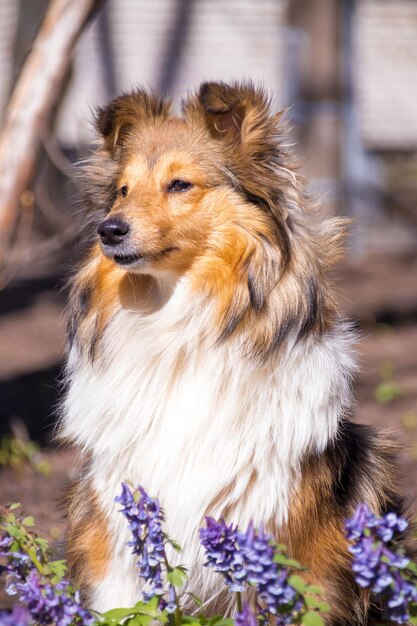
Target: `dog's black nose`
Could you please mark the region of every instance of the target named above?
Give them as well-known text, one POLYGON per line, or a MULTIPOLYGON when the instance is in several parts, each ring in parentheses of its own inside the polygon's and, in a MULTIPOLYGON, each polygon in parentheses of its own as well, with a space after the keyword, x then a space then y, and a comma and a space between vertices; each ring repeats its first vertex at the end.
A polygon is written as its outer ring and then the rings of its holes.
POLYGON ((129 231, 129 225, 120 218, 109 218, 100 223, 97 229, 97 232, 99 235, 103 244, 107 245, 114 246, 122 242, 123 239, 125 238, 129 231))

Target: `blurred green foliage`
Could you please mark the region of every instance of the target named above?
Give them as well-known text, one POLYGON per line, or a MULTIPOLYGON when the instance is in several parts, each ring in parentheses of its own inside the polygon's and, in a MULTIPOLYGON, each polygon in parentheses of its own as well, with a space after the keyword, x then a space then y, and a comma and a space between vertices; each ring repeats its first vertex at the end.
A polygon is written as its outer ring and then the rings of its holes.
POLYGON ((28 466, 35 472, 45 476, 50 472, 50 465, 40 454, 38 445, 31 440, 25 441, 17 437, 9 435, 4 435, 0 440, 0 467, 9 467, 18 473, 22 471, 24 467, 28 466))

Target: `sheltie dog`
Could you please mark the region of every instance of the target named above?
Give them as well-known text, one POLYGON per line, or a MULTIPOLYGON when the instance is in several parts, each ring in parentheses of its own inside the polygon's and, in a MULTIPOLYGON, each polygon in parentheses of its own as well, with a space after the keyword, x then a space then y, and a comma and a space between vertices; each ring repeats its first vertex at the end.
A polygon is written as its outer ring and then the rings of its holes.
POLYGON ((114 500, 123 480, 141 485, 164 505, 168 533, 182 545, 181 562, 189 566, 189 588, 209 603, 210 610, 224 610, 226 600, 219 579, 206 570, 197 532, 207 514, 246 527, 251 520, 273 534, 308 570, 308 580, 321 585, 332 611, 325 618, 330 625, 368 624, 370 597, 354 583, 343 525, 358 503, 365 502, 377 513, 402 508, 396 489, 396 442, 348 420, 352 405, 351 384, 355 369, 354 332, 339 314, 328 271, 339 260, 344 234, 343 219, 323 219, 306 193, 305 184, 291 158, 282 135, 281 113, 272 116, 266 93, 250 84, 206 83, 183 103, 182 118, 170 115, 170 104, 139 89, 123 96, 98 111, 95 122, 99 137, 95 151, 83 167, 87 220, 81 230, 91 236, 88 252, 72 281, 69 308, 70 345, 61 434, 84 452, 85 464, 81 477, 70 489, 68 508, 68 555, 70 571, 92 607, 100 611, 136 603, 140 592, 134 557, 125 546, 130 534, 114 500))

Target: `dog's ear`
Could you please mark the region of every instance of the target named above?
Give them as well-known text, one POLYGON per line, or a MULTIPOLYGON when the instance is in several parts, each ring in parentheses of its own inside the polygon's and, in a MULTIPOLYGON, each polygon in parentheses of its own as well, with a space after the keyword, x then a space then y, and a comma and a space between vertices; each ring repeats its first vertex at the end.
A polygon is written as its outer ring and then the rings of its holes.
POLYGON ((213 136, 219 139, 238 144, 243 144, 242 137, 242 126, 246 116, 248 103, 246 101, 244 90, 221 83, 205 83, 201 85, 198 97, 198 104, 202 112, 210 132, 213 136))
POLYGON ((98 109, 95 117, 95 124, 96 128, 104 140, 104 145, 107 150, 113 154, 115 150, 121 147, 128 133, 135 128, 139 128, 146 122, 158 118, 164 119, 168 116, 170 108, 170 103, 163 100, 140 89, 117 98, 112 101, 105 107, 98 109))
POLYGON ((193 123, 203 124, 213 137, 220 142, 223 147, 227 169, 231 172, 233 181, 250 201, 263 206, 273 216, 283 252, 284 261, 289 258, 290 246, 286 223, 288 214, 285 196, 293 193, 295 176, 288 166, 288 159, 282 150, 283 135, 280 123, 283 112, 271 115, 269 98, 262 88, 255 88, 252 83, 235 83, 231 84, 214 83, 205 83, 201 86, 198 94, 184 103, 184 116, 193 123), (280 185, 280 176, 284 181, 280 185))
POLYGON ((270 117, 270 102, 263 88, 255 88, 252 83, 248 83, 228 85, 223 83, 202 83, 198 96, 198 102, 205 117, 207 124, 212 135, 218 138, 235 143, 242 151, 255 153, 259 151, 275 125, 275 121, 270 117))
POLYGON ((276 167, 282 165, 283 156, 279 146, 282 139, 279 121, 283 112, 271 116, 269 99, 263 88, 255 88, 252 83, 235 83, 231 85, 211 82, 202 84, 196 97, 190 99, 184 103, 184 115, 192 121, 203 123, 213 137, 222 142, 226 157, 227 165, 249 196, 257 197, 268 203, 274 200, 271 196, 277 188, 274 178, 276 167))

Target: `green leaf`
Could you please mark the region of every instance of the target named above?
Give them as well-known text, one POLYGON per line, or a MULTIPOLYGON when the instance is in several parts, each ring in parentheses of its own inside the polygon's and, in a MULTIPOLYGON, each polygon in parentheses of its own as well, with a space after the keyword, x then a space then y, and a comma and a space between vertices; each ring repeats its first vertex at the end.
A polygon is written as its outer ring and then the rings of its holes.
POLYGON ((46 551, 48 548, 48 541, 42 538, 36 537, 35 539, 35 543, 40 547, 42 551, 46 551))
POLYGON ((205 617, 203 616, 199 616, 199 621, 198 619, 197 621, 195 616, 185 615, 181 615, 181 624, 185 624, 188 626, 196 626, 197 623, 199 625, 197 626, 201 626, 201 624, 205 624, 207 621, 205 617))
POLYGON ((141 602, 134 606, 140 610, 137 611, 144 615, 148 615, 152 617, 158 617, 161 613, 159 606, 159 599, 157 595, 152 598, 146 603, 141 602))
POLYGON ((279 553, 274 555, 274 559, 273 559, 275 563, 286 566, 292 568, 301 570, 306 569, 301 566, 299 562, 293 559, 291 559, 282 554, 279 553))
POLYGON ((169 621, 169 615, 166 611, 162 611, 164 612, 161 612, 157 618, 157 619, 160 623, 165 624, 169 621))
POLYGON ((19 542, 15 540, 16 541, 13 541, 10 547, 10 552, 18 552, 20 551, 20 547, 19 542))
POLYGON ((300 576, 296 575, 291 575, 288 579, 288 583, 298 592, 301 594, 305 594, 306 584, 305 582, 300 576))
POLYGON ((182 587, 185 582, 187 578, 187 575, 181 567, 176 567, 167 573, 167 578, 171 585, 175 587, 182 587))
POLYGON ((415 574, 417 574, 417 565, 415 562, 411 561, 409 561, 406 567, 406 568, 415 574))
POLYGON ((232 619, 223 618, 219 616, 215 616, 207 621, 208 626, 234 626, 234 620, 232 619))
POLYGON ((21 507, 22 506, 21 503, 15 502, 16 503, 12 503, 8 508, 12 511, 16 509, 21 507))
POLYGON ((137 614, 126 620, 128 621, 123 621, 123 626, 148 626, 153 620, 152 616, 141 614, 137 614))
POLYGON ((305 601, 308 608, 313 609, 318 609, 319 611, 326 612, 330 610, 330 606, 326 603, 314 597, 309 596, 305 596, 305 601))
POLYGON ((7 524, 6 527, 6 531, 9 535, 18 540, 22 540, 26 537, 26 533, 20 528, 11 524, 7 524))
POLYGON ((319 614, 315 612, 310 611, 306 613, 301 617, 301 623, 305 625, 306 626, 324 626, 324 622, 320 615, 319 614))
POLYGON ((67 568, 65 560, 58 560, 56 561, 51 561, 49 565, 51 570, 54 575, 61 579, 65 576, 67 568))
POLYGON ((30 527, 34 526, 35 524, 34 518, 31 516, 26 516, 22 521, 22 525, 30 527))
POLYGON ((108 620, 110 624, 116 624, 116 623, 130 615, 134 615, 136 611, 131 607, 129 608, 123 608, 113 609, 103 613, 103 617, 108 620))
POLYGON ((307 585, 306 588, 306 593, 317 594, 322 594, 323 592, 322 588, 318 586, 314 585, 307 585))

